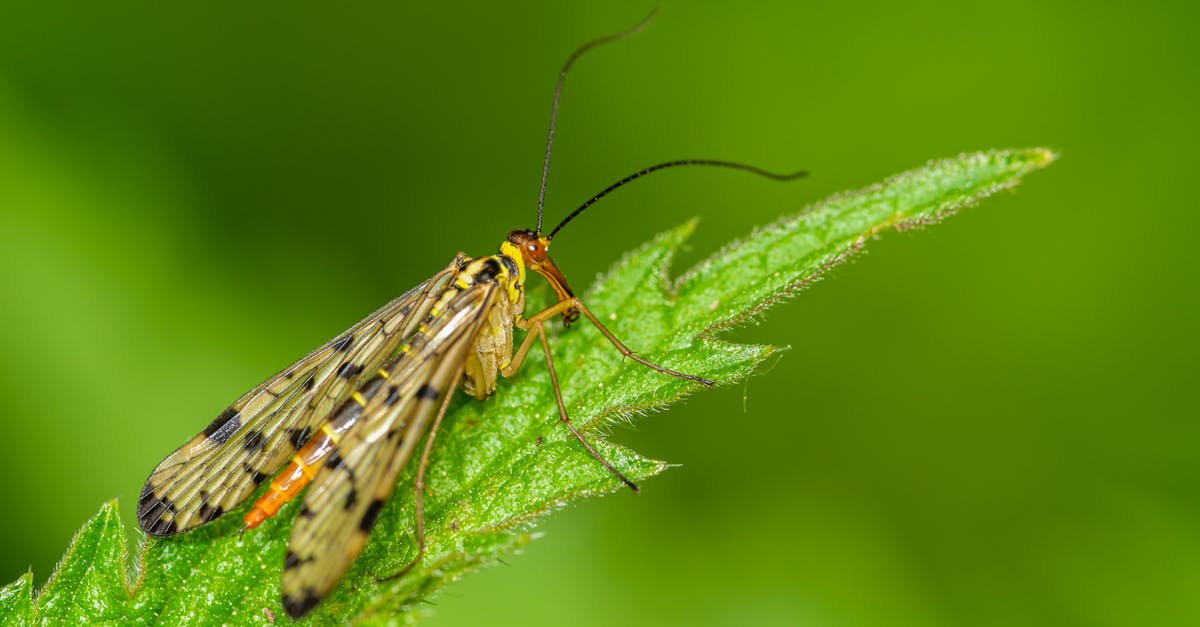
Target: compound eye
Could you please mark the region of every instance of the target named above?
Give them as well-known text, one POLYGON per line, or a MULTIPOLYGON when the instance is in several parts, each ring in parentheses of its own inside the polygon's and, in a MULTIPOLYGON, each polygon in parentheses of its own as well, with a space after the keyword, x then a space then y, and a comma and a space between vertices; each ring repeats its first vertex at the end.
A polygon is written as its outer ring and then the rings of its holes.
POLYGON ((538 241, 531 241, 525 244, 527 257, 536 262, 542 262, 545 258, 545 249, 538 241))

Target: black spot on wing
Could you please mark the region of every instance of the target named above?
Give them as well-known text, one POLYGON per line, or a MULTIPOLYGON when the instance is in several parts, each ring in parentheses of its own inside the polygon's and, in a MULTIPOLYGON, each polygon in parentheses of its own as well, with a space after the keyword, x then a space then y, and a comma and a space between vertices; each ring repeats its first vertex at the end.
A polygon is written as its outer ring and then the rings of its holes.
POLYGON ((304 390, 307 392, 312 390, 315 384, 315 375, 310 373, 303 383, 304 390))
POLYGON ((321 600, 312 588, 305 588, 299 595, 289 595, 285 594, 283 597, 283 605, 290 616, 295 619, 301 618, 313 609, 321 600))
POLYGON ((288 430, 287 435, 289 441, 294 449, 299 450, 311 436, 313 432, 313 428, 309 426, 306 426, 302 428, 292 428, 288 430))
POLYGON ((287 550, 285 556, 284 569, 287 570, 297 567, 302 563, 309 560, 299 558, 297 554, 290 550, 287 550))
POLYGON ((298 513, 298 517, 309 519, 313 518, 315 516, 315 512, 306 504, 302 504, 298 513))
POLYGON ((155 497, 153 487, 148 481, 144 486, 139 499, 139 515, 152 504, 157 504, 163 506, 166 511, 175 512, 174 504, 171 499, 163 497, 155 497))
POLYGON ((375 395, 386 380, 383 376, 377 375, 363 385, 359 391, 360 395, 364 397, 364 399, 369 400, 375 395))
POLYGON ((244 450, 254 452, 263 450, 266 445, 266 439, 262 429, 256 429, 247 433, 243 439, 243 446, 244 450))
POLYGON ((428 384, 424 384, 417 390, 416 396, 418 399, 431 400, 436 400, 438 397, 438 391, 432 386, 428 384))
POLYGON ((325 461, 324 465, 331 470, 336 470, 342 467, 344 463, 344 460, 337 450, 335 450, 329 454, 325 461))
POLYGON ((381 499, 375 499, 368 505, 360 522, 359 529, 364 532, 369 532, 373 526, 383 506, 385 501, 381 499))
POLYGON ((173 500, 166 497, 156 497, 152 488, 148 482, 144 487, 139 499, 138 510, 138 516, 139 524, 146 533, 153 536, 169 536, 177 532, 176 523, 172 520, 166 520, 166 514, 174 514, 176 510, 173 500))
POLYGON ((157 537, 165 537, 175 535, 178 531, 177 522, 173 519, 168 521, 160 518, 148 527, 143 526, 145 532, 149 535, 157 537))
POLYGON ((354 364, 348 361, 342 364, 339 369, 337 375, 345 379, 351 379, 363 370, 363 366, 360 364, 354 364))
POLYGON ((335 351, 340 352, 345 352, 352 346, 355 336, 351 334, 335 340, 332 345, 335 351))
POLYGON ((251 476, 251 479, 255 485, 261 485, 270 476, 260 472, 248 463, 243 463, 243 471, 251 476))
POLYGON ((205 502, 201 506, 198 512, 198 516, 203 523, 207 523, 219 517, 225 513, 223 508, 218 506, 214 507, 205 502))
POLYGON ((384 405, 388 407, 393 406, 400 398, 399 389, 399 385, 391 385, 387 390, 387 394, 384 400, 384 405))
POLYGON ((230 407, 221 412, 204 430, 203 433, 209 439, 220 444, 224 444, 241 426, 240 415, 238 411, 230 407))
POLYGON ((343 505, 345 510, 351 510, 358 501, 358 491, 352 486, 351 486, 343 505))

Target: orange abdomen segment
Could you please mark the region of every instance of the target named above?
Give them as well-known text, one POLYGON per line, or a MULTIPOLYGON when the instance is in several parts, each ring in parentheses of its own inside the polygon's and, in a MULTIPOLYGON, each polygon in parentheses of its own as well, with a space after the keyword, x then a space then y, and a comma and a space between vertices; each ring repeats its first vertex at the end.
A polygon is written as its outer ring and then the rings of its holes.
POLYGON ((244 519, 243 531, 255 528, 267 519, 275 515, 282 506, 296 496, 313 478, 321 461, 333 450, 335 442, 323 429, 312 437, 296 454, 291 461, 271 482, 268 489, 255 503, 244 519))
POLYGON ((268 489, 255 503, 244 519, 243 531, 254 528, 277 513, 282 506, 296 496, 315 476, 319 467, 335 449, 338 441, 358 420, 368 400, 380 389, 387 378, 387 372, 381 369, 378 374, 366 383, 359 391, 355 392, 333 413, 325 424, 299 448, 289 464, 273 479, 268 489))

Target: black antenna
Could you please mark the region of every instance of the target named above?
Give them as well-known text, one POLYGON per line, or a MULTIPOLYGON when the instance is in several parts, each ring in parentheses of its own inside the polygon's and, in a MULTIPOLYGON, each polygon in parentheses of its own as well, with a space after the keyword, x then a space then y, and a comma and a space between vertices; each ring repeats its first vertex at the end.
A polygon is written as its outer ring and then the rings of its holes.
POLYGON ((628 30, 596 39, 586 43, 571 54, 564 65, 558 77, 554 93, 551 115, 538 200, 537 223, 537 231, 540 235, 543 218, 543 211, 551 153, 554 137, 556 120, 560 96, 566 75, 574 62, 584 53, 594 47, 631 36, 642 30, 659 12, 659 8, 655 7, 643 20, 628 30))
POLYGON ((660 163, 635 172, 610 185, 574 210, 551 231, 546 239, 551 239, 568 223, 590 206, 605 196, 624 185, 645 175, 666 168, 681 166, 712 166, 736 169, 750 172, 776 181, 790 181, 806 176, 808 172, 803 170, 786 174, 773 173, 753 166, 734 162, 702 159, 686 159, 660 163))

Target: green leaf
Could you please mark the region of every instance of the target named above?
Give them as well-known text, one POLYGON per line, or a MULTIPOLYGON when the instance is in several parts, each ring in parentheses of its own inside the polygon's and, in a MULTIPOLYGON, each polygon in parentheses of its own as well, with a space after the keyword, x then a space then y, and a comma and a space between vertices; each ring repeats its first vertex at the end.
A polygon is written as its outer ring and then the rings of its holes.
POLYGON ((100 512, 77 533, 52 576, 42 589, 37 600, 36 612, 38 621, 47 624, 64 624, 78 621, 85 616, 89 622, 122 621, 126 615, 128 598, 126 590, 126 537, 116 501, 110 501, 101 507, 100 512))
MULTIPOLYGON (((717 338, 717 331, 742 322, 807 285, 883 230, 927 225, 1018 182, 1021 176, 1054 160, 1053 152, 1038 149, 974 153, 932 163, 863 190, 836 196, 730 244, 671 283, 666 274, 672 258, 695 228, 694 221, 662 234, 622 258, 583 298, 618 337, 653 361, 726 384, 747 377, 777 349, 771 346, 734 344, 717 338)), ((428 595, 466 573, 494 562, 531 541, 530 522, 572 500, 622 489, 618 481, 587 455, 558 423, 547 370, 532 364, 511 380, 502 381, 494 397, 482 403, 457 398, 442 428, 429 466, 426 505, 427 555, 415 570, 396 580, 380 583, 379 578, 396 572, 415 555, 413 502, 402 488, 386 506, 365 550, 334 593, 306 619, 314 623, 348 620, 366 624, 416 620, 428 595)), ((278 580, 296 502, 258 529, 240 536, 238 512, 206 528, 166 540, 146 540, 134 583, 126 585, 125 535, 112 502, 79 532, 31 611, 29 574, 0 592, 0 607, 9 623, 127 622, 264 624, 289 621, 281 607, 278 580)), ((607 421, 663 406, 698 389, 697 384, 659 374, 624 360, 593 327, 583 325, 554 335, 554 353, 567 406, 576 424, 615 465, 636 481, 660 473, 666 465, 602 438, 607 421)), ((400 485, 411 485, 414 468, 409 468, 400 485)))
POLYGON ((6 626, 29 625, 32 621, 33 615, 32 592, 32 573, 27 572, 17 579, 0 590, 0 621, 6 626))

